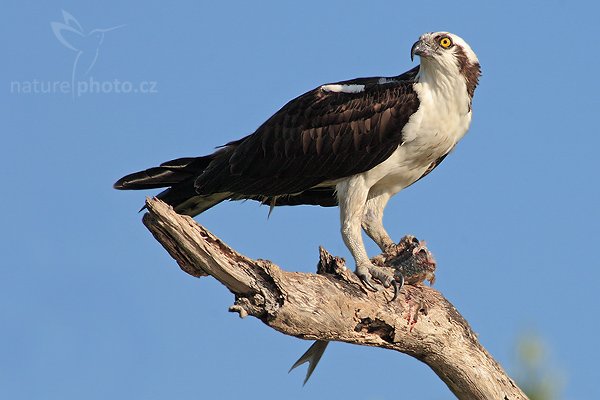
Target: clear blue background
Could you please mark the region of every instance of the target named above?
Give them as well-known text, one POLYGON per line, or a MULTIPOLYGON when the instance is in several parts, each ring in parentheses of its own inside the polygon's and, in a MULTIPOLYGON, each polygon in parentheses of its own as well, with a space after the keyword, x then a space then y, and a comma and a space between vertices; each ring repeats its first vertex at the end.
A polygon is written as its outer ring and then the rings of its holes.
MULTIPOLYGON (((409 232, 427 241, 438 261, 437 288, 445 294, 468 320, 484 345, 511 373, 515 371, 514 343, 524 330, 535 329, 551 349, 552 362, 565 382, 564 399, 599 399, 598 372, 599 195, 598 182, 600 41, 597 3, 551 0, 535 2, 346 2, 176 2, 64 2, 4 1, 0 15, 1 141, 2 184, 0 238, 0 397, 4 399, 134 399, 278 398, 447 399, 453 395, 426 365, 400 353, 335 343, 329 349, 308 385, 302 389, 303 370, 287 375, 287 369, 310 343, 282 335, 251 318, 243 320, 227 311, 234 297, 211 278, 195 279, 183 273, 143 226, 137 212, 148 192, 115 192, 110 185, 124 174, 177 157, 207 154, 216 146, 248 134, 288 100, 320 84, 359 76, 394 75, 411 68, 409 48, 422 32, 448 29, 467 39, 480 58, 484 74, 474 99, 474 118, 471 130, 455 151, 433 174, 394 198, 386 210, 385 223, 395 239, 409 232), (62 19, 61 9, 73 14, 86 31, 127 24, 107 33, 90 74, 96 81, 156 82, 156 94, 95 93, 75 97, 62 93, 15 93, 10 82, 70 80, 75 53, 58 42, 49 25, 62 19)), ((270 258, 287 270, 314 272, 319 244, 338 255, 349 256, 339 235, 337 210, 306 207, 277 209, 268 221, 266 208, 251 202, 222 204, 197 219, 235 248, 252 257, 270 258)))

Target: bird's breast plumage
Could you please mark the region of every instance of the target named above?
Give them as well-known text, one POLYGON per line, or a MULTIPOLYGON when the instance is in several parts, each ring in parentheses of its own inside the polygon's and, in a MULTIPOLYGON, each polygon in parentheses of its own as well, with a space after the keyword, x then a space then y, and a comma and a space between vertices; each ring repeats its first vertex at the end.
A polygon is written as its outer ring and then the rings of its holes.
POLYGON ((441 89, 434 87, 426 82, 415 83, 414 87, 419 99, 419 107, 402 130, 403 142, 388 159, 374 168, 364 173, 367 184, 375 188, 376 192, 382 191, 394 194, 418 180, 432 169, 438 162, 442 158, 451 151, 458 141, 464 136, 468 129, 471 121, 471 110, 464 82, 450 82, 441 89))

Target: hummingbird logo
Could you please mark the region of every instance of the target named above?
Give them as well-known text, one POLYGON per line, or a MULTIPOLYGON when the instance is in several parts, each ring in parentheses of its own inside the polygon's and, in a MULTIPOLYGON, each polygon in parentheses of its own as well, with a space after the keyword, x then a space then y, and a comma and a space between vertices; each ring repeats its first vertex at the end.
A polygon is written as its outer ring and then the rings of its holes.
POLYGON ((106 33, 123 27, 126 25, 120 25, 102 29, 94 29, 86 33, 80 23, 68 12, 62 10, 62 15, 65 22, 51 22, 51 27, 54 34, 60 43, 76 53, 73 65, 71 81, 73 87, 76 78, 84 77, 89 73, 96 63, 99 55, 100 49, 106 33))

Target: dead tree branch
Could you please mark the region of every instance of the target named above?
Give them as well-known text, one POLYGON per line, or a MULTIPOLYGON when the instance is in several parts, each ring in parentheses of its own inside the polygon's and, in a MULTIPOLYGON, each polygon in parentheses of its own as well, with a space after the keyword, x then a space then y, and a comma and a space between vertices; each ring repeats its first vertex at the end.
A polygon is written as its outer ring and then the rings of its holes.
POLYGON ((242 316, 250 315, 260 319, 267 325, 285 334, 305 339, 325 340, 380 347, 405 353, 427 364, 446 384, 459 399, 480 400, 500 399, 513 400, 527 398, 502 368, 481 345, 466 321, 452 305, 438 291, 423 285, 405 285, 396 301, 389 303, 390 291, 369 292, 364 289, 354 274, 346 269, 342 260, 321 250, 321 266, 328 265, 330 273, 317 274, 286 272, 267 260, 254 260, 241 255, 192 219, 175 213, 170 207, 155 199, 147 199, 148 213, 144 215, 143 222, 156 238, 177 262, 183 271, 197 277, 211 275, 228 288, 235 296, 235 304, 230 308, 242 316))

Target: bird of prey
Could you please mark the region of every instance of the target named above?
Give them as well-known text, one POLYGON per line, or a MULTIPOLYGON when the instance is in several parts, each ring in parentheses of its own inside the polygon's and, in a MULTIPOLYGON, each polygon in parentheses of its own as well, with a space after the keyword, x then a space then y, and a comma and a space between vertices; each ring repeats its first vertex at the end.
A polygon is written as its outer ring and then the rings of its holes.
POLYGON ((356 274, 368 289, 375 290, 374 279, 385 287, 394 286, 396 296, 399 287, 393 277, 372 265, 365 249, 361 229, 385 252, 396 246, 382 224, 384 208, 392 196, 427 175, 445 158, 467 131, 471 122, 473 97, 480 75, 480 65, 477 57, 469 45, 458 36, 447 32, 424 33, 411 48, 411 59, 420 55, 421 64, 398 76, 360 78, 322 85, 290 101, 248 136, 226 144, 210 155, 181 158, 121 178, 113 185, 118 190, 165 188, 157 197, 174 207, 177 213, 194 216, 225 200, 253 199, 271 207, 304 204, 327 206, 339 206, 342 238, 354 258, 356 274))
POLYGON ((422 64, 398 76, 362 78, 322 85, 290 101, 247 137, 228 143, 208 156, 180 158, 121 178, 114 185, 115 189, 133 190, 169 187, 156 197, 173 206, 177 213, 194 216, 225 200, 253 199, 273 207, 278 206, 307 204, 325 206, 339 206, 342 236, 355 261, 357 276, 372 289, 371 277, 375 277, 387 288, 394 281, 371 264, 362 240, 361 227, 384 252, 394 245, 382 222, 384 208, 392 196, 431 172, 448 155, 470 126, 472 98, 480 75, 479 61, 468 44, 458 36, 447 32, 423 34, 411 49, 411 58, 419 54, 422 64))

